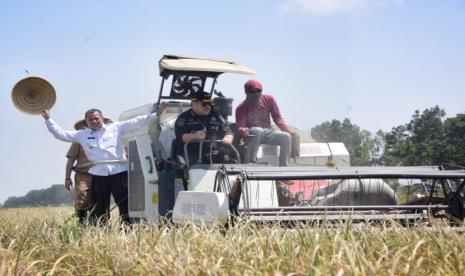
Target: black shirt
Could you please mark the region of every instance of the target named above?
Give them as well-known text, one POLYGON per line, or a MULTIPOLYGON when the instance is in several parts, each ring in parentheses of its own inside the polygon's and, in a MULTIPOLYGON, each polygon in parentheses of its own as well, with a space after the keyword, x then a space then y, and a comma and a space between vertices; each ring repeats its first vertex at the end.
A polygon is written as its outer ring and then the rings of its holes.
MULTIPOLYGON (((184 155, 183 149, 185 144, 182 140, 182 136, 185 134, 190 134, 200 130, 205 130, 206 132, 205 140, 221 140, 227 132, 232 133, 231 129, 229 126, 221 116, 212 109, 209 114, 205 116, 199 116, 191 109, 189 109, 178 116, 178 117, 175 123, 176 147, 176 155, 184 155)), ((219 158, 216 144, 203 144, 204 151, 201 157, 198 154, 199 145, 194 143, 189 146, 188 151, 190 162, 201 162, 208 163, 209 155, 209 149, 215 151, 211 153, 215 158, 219 158), (202 161, 198 159, 202 159, 202 161)), ((217 160, 213 162, 219 162, 217 160)))
POLYGON ((191 109, 189 109, 178 116, 178 117, 175 123, 175 134, 178 142, 182 142, 182 136, 185 134, 195 133, 197 131, 205 129, 206 133, 205 140, 216 139, 214 140, 222 139, 227 132, 232 132, 230 127, 220 115, 213 110, 211 110, 209 114, 205 116, 199 116, 191 109))

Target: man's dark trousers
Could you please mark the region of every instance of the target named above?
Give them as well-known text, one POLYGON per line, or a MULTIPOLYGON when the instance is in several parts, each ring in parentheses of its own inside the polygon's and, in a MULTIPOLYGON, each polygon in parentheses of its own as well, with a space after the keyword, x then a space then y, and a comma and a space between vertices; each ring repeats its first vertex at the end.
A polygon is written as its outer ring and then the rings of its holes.
POLYGON ((107 223, 110 216, 110 198, 112 194, 115 202, 118 206, 122 224, 129 224, 128 205, 128 173, 127 171, 116 174, 107 176, 102 176, 92 175, 92 193, 94 198, 95 204, 91 217, 100 221, 100 223, 107 223))

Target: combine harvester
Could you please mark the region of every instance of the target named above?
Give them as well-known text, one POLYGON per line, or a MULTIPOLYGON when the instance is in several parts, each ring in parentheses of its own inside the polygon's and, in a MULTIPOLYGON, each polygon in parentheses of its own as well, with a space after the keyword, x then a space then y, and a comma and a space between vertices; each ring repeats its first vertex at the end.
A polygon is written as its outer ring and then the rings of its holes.
MULTIPOLYGON (((349 155, 343 143, 300 143, 300 155, 296 154, 288 167, 277 167, 277 147, 262 145, 259 151, 257 164, 244 164, 247 148, 246 142, 237 140, 233 145, 226 145, 230 161, 223 164, 205 163, 193 162, 187 153, 190 143, 177 151, 185 154, 174 154, 174 125, 177 115, 190 108, 190 94, 199 91, 209 91, 214 96, 215 108, 227 120, 232 114, 232 99, 226 97, 216 89, 218 76, 224 73, 255 74, 253 70, 229 61, 192 58, 166 55, 159 61, 161 85, 157 104, 151 104, 124 112, 119 119, 123 120, 149 113, 162 101, 168 105, 156 124, 126 136, 129 155, 129 214, 132 219, 158 223, 161 215, 172 209, 172 219, 175 224, 190 221, 200 224, 227 224, 232 217, 250 221, 300 221, 345 220, 374 221, 378 220, 427 221, 433 218, 447 218, 453 222, 462 222, 465 216, 464 201, 465 170, 447 170, 441 166, 419 167, 350 167, 349 155), (171 168, 171 174, 167 172, 171 168)), ((206 145, 212 155, 212 144, 222 144, 221 140, 215 141, 194 141, 206 145)), ((201 145, 199 155, 205 154, 201 145)))

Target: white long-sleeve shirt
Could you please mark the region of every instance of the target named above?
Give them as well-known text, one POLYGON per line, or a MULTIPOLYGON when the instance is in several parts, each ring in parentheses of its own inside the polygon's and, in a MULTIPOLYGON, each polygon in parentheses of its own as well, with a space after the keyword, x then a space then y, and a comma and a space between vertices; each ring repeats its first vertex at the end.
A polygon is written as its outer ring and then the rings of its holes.
MULTIPOLYGON (((122 139, 122 135, 133 130, 135 130, 155 120, 157 115, 153 112, 152 114, 136 117, 132 119, 107 125, 103 125, 101 129, 96 131, 87 128, 77 131, 65 131, 51 119, 46 120, 46 124, 49 131, 56 138, 63 141, 80 143, 89 160, 97 162, 108 160, 127 160, 126 154, 122 139)), ((128 170, 128 165, 125 163, 106 163, 98 164, 90 168, 89 173, 93 175, 106 176, 123 172, 128 170)))

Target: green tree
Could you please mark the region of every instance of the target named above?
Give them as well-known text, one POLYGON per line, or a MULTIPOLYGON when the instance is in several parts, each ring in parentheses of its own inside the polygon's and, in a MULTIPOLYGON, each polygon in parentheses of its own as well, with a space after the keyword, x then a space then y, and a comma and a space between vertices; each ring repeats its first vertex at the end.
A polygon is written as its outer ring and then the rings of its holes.
POLYGON ((374 139, 369 131, 365 130, 361 130, 359 126, 351 123, 350 119, 346 118, 341 122, 338 120, 333 120, 330 122, 323 122, 322 124, 318 125, 311 129, 311 136, 318 142, 342 142, 347 148, 350 155, 351 165, 371 165, 374 161, 373 157, 377 155, 376 151, 379 147, 379 141, 374 139))
POLYGON ((465 166, 465 114, 457 114, 456 117, 446 119, 444 123, 444 127, 446 140, 445 145, 445 150, 446 162, 463 166, 465 166))
POLYGON ((373 138, 373 147, 371 151, 371 156, 370 165, 383 165, 382 157, 382 153, 385 145, 385 138, 386 134, 381 130, 378 130, 373 138))
POLYGON ((446 151, 445 130, 443 120, 446 111, 436 106, 425 110, 421 113, 417 110, 415 111, 410 122, 404 125, 394 127, 389 133, 385 134, 385 142, 384 153, 382 159, 386 165, 430 165, 443 163, 447 160, 446 151))

